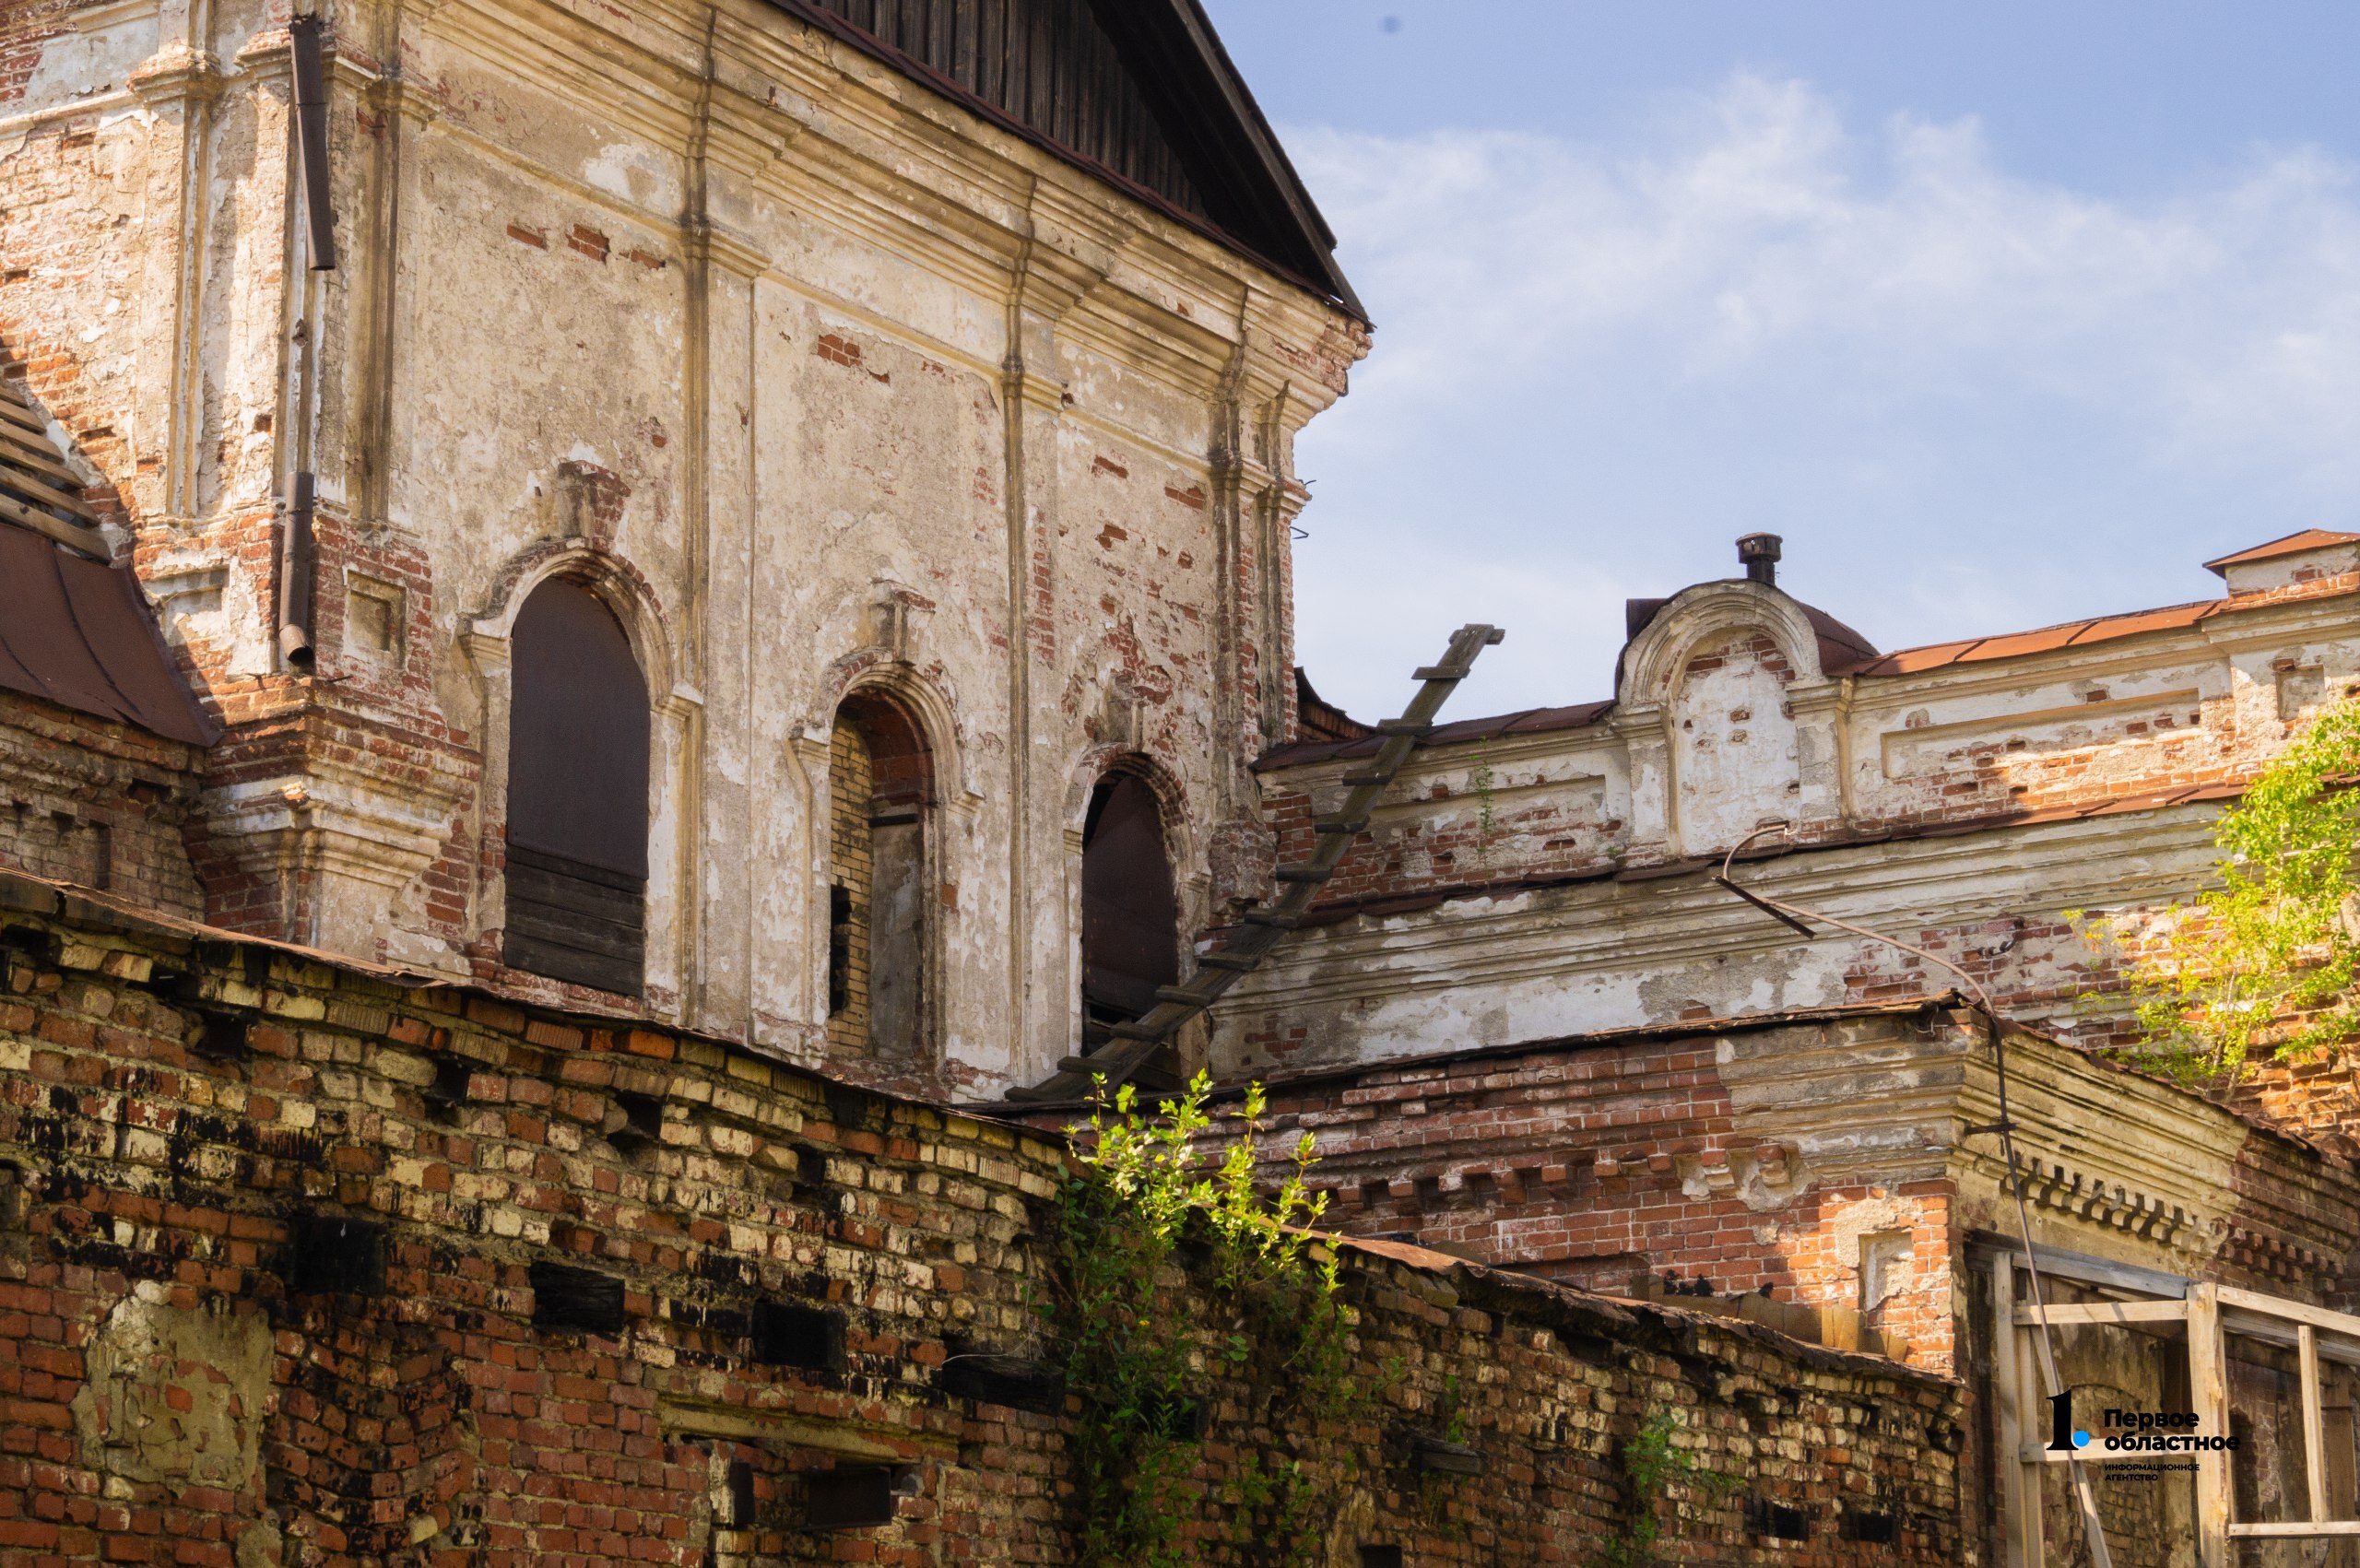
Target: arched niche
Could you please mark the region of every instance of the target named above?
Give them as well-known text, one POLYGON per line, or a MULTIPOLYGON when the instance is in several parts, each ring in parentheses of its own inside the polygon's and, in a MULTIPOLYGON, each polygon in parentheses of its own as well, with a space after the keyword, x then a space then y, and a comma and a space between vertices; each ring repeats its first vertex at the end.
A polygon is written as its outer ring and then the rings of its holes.
POLYGON ((1081 926, 1082 1012, 1085 1047, 1098 1043, 1114 1024, 1139 1019, 1155 1005, 1157 988, 1178 983, 1180 947, 1180 911, 1162 802, 1150 781, 1135 771, 1118 769, 1104 775, 1093 789, 1082 833, 1081 926))
POLYGON ((622 623, 588 584, 557 576, 539 583, 525 598, 510 630, 511 691, 508 720, 503 961, 515 969, 612 993, 637 996, 644 989, 652 713, 646 678, 622 623))
POLYGON ((938 842, 934 812, 938 798, 934 755, 922 725, 907 706, 885 690, 856 689, 840 703, 832 727, 829 769, 828 1046, 831 1055, 904 1061, 926 1055, 931 1032, 929 1013, 938 842))
POLYGON ((1796 819, 1800 800, 1800 738, 1789 690, 1797 673, 1775 639, 1764 631, 1735 627, 1707 636, 1687 653, 1667 709, 1675 792, 1674 813, 1681 846, 1691 856, 1724 853, 1764 825, 1796 819))

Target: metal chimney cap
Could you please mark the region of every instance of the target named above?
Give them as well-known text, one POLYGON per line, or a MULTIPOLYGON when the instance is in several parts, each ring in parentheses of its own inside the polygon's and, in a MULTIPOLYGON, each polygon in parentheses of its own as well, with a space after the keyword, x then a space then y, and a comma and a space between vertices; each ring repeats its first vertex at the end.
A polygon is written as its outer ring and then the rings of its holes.
POLYGON ((1782 555, 1782 538, 1775 534, 1761 532, 1742 536, 1737 541, 1738 556, 1749 580, 1767 585, 1776 585, 1776 567, 1782 555))

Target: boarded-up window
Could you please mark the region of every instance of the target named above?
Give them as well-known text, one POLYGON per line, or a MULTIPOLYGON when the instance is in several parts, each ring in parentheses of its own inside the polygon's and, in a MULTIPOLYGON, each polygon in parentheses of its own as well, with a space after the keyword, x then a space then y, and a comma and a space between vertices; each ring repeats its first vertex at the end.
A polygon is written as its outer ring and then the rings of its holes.
POLYGON ((1139 1019, 1154 1007, 1157 987, 1176 984, 1178 968, 1178 908, 1159 800, 1145 780, 1127 773, 1110 776, 1095 791, 1085 827, 1082 874, 1082 953, 1085 1037, 1093 1043, 1113 1023, 1139 1019))
POLYGON ((856 1056, 905 1058, 921 1055, 926 1036, 926 972, 929 880, 926 814, 932 799, 931 758, 922 732, 909 713, 887 697, 864 691, 847 699, 839 710, 832 740, 830 780, 832 809, 831 845, 828 1041, 832 1053, 856 1056))
POLYGON ((643 987, 648 822, 650 708, 645 681, 622 625, 587 588, 571 582, 551 581, 536 589, 519 615, 513 632, 513 689, 509 754, 505 961, 514 968, 619 994, 637 996, 643 987))

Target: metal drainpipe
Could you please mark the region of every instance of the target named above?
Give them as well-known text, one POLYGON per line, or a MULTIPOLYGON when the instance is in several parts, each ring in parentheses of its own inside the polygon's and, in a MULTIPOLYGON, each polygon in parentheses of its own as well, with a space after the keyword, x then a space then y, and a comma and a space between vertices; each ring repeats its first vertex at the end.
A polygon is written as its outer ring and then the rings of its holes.
POLYGON ((307 260, 304 307, 299 332, 300 368, 293 423, 298 454, 282 531, 277 645, 288 666, 307 673, 314 663, 315 478, 310 467, 316 383, 316 329, 320 302, 315 276, 336 268, 328 156, 328 110, 322 19, 316 15, 301 15, 289 20, 295 125, 302 179, 307 260))

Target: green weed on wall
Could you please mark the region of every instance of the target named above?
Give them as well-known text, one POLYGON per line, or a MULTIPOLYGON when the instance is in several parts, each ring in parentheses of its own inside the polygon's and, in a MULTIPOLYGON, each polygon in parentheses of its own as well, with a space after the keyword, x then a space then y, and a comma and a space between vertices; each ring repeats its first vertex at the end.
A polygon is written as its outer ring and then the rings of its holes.
POLYGON ((1078 1168, 1063 1188, 1056 1248, 1057 1299, 1045 1307, 1064 1345, 1068 1388, 1080 1401, 1070 1446, 1077 1481, 1075 1534, 1083 1568, 1174 1568, 1191 1560, 1183 1529, 1211 1509, 1241 1560, 1286 1568, 1313 1563, 1351 1472, 1351 1460, 1254 1444, 1251 1433, 1335 1432, 1374 1395, 1351 1376, 1351 1326, 1333 1254, 1304 1233, 1325 1212, 1303 1180, 1315 1157, 1309 1134, 1293 1150, 1293 1168, 1272 1197, 1256 1192, 1256 1139, 1266 1102, 1256 1085, 1235 1116, 1224 1117, 1217 1153, 1201 1147, 1216 1123, 1206 1108, 1210 1082, 1200 1073, 1186 1091, 1149 1111, 1127 1085, 1072 1132, 1078 1168), (1215 1497, 1199 1476, 1219 1389, 1245 1390, 1246 1406, 1218 1423, 1242 1456, 1215 1497))

